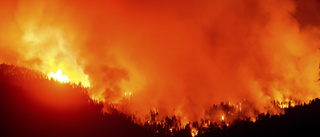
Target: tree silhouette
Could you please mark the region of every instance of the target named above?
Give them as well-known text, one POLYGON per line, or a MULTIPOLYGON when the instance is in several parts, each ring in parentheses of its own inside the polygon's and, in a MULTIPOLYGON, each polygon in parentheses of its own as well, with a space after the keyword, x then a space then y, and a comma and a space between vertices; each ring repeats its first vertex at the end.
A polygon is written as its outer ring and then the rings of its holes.
MULTIPOLYGON (((25 68, 12 65, 0 64, 0 110, 1 114, 0 119, 0 124, 1 128, 0 136, 74 136, 81 137, 104 136, 121 137, 134 136, 141 137, 154 136, 163 137, 167 136, 182 137, 191 137, 191 132, 196 129, 199 137, 220 136, 229 137, 240 136, 278 136, 301 135, 305 136, 310 135, 317 135, 317 129, 320 123, 320 99, 314 99, 308 104, 304 103, 285 109, 285 113, 278 115, 272 115, 268 113, 258 114, 254 123, 244 115, 245 110, 240 112, 236 107, 223 102, 219 105, 214 105, 205 113, 208 115, 214 115, 219 111, 224 111, 226 117, 238 117, 232 122, 221 121, 217 123, 208 119, 203 119, 182 125, 179 117, 175 116, 168 116, 163 120, 158 119, 159 112, 156 110, 150 110, 150 119, 143 124, 138 125, 133 121, 140 121, 134 116, 128 116, 116 110, 112 104, 104 104, 91 99, 88 94, 88 89, 84 88, 82 84, 68 83, 61 83, 51 79, 47 79, 45 75, 39 72, 25 68), (102 113, 102 107, 108 107, 109 113, 102 113)), ((250 102, 243 102, 243 105, 250 104, 250 102)), ((276 107, 276 102, 272 102, 276 107)))

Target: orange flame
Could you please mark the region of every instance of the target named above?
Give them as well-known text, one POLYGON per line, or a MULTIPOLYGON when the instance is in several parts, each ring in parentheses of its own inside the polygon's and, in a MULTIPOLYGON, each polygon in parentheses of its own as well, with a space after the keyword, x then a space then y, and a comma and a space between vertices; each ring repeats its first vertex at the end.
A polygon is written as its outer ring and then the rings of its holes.
MULTIPOLYGON (((158 107, 161 118, 175 113, 180 115, 183 123, 190 120, 197 120, 204 116, 205 109, 209 106, 226 100, 239 101, 245 98, 251 101, 255 105, 250 106, 245 103, 236 104, 236 110, 242 113, 252 114, 246 110, 249 106, 262 112, 266 112, 270 101, 289 97, 296 98, 304 102, 319 96, 319 86, 313 81, 317 80, 319 59, 319 40, 320 29, 319 25, 305 27, 313 24, 302 24, 304 16, 292 16, 299 11, 299 5, 293 1, 254 1, 250 2, 234 1, 222 1, 186 2, 182 5, 179 1, 162 4, 155 2, 148 3, 112 1, 106 3, 84 0, 80 2, 66 1, 47 1, 35 0, 27 1, 19 0, 19 2, 5 1, 0 1, 0 15, 4 15, 0 20, 0 61, 27 67, 46 73, 53 72, 47 75, 61 82, 80 82, 85 86, 90 87, 90 95, 93 99, 107 101, 113 103, 124 103, 120 111, 133 113, 143 118, 153 106, 158 107)), ((225 113, 223 118, 219 112, 216 116, 218 120, 230 120, 232 114, 225 113)), ((282 108, 287 108, 298 104, 281 101, 278 106, 282 108)))
POLYGON ((50 80, 50 78, 52 78, 62 83, 65 83, 70 81, 68 77, 67 76, 62 74, 62 70, 60 69, 58 69, 56 73, 51 72, 48 76, 50 80))

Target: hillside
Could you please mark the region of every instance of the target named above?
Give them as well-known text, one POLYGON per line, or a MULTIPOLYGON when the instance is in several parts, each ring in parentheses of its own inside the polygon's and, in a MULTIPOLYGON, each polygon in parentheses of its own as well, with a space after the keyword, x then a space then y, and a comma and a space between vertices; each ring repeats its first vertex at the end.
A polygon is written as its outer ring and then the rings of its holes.
POLYGON ((153 136, 154 134, 145 130, 141 127, 135 124, 128 118, 124 115, 117 112, 116 111, 110 114, 103 114, 101 109, 104 106, 90 99, 85 88, 81 87, 81 85, 69 84, 62 84, 53 80, 48 80, 41 73, 24 68, 11 65, 1 64, 0 67, 0 99, 1 125, 2 129, 1 136, 124 136, 153 136))
POLYGON ((177 126, 181 123, 173 115, 172 119, 168 117, 163 121, 159 123, 153 122, 142 125, 135 124, 133 119, 115 110, 109 114, 102 113, 103 104, 97 102, 91 99, 88 95, 88 90, 79 84, 61 83, 47 78, 41 73, 28 69, 11 65, 0 64, 0 103, 1 121, 0 125, 2 128, 1 136, 81 136, 85 137, 94 136, 105 136, 120 137, 135 136, 139 137, 152 136, 191 136, 196 134, 191 134, 191 127, 197 130, 198 136, 202 137, 217 136, 279 136, 316 134, 320 123, 320 100, 316 99, 307 104, 299 105, 295 107, 286 109, 284 114, 278 115, 260 114, 254 123, 248 119, 238 120, 232 123, 211 123, 205 127, 203 123, 193 122, 181 128, 177 126))

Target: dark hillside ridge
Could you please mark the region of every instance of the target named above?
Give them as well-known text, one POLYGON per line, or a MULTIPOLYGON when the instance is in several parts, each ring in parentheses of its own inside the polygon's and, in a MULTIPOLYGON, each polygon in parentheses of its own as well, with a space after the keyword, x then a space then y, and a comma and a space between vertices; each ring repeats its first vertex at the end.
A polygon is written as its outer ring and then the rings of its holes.
POLYGON ((158 136, 174 136, 178 137, 187 136, 191 137, 189 125, 192 125, 199 129, 198 136, 202 137, 221 136, 225 137, 228 136, 233 137, 244 136, 248 137, 253 136, 281 136, 298 135, 303 136, 314 135, 318 135, 318 129, 320 129, 320 99, 315 99, 307 105, 300 105, 286 110, 285 114, 271 116, 268 114, 260 114, 257 118, 257 122, 252 122, 247 119, 236 121, 228 126, 222 122, 219 127, 216 122, 211 124, 205 129, 200 127, 201 123, 193 122, 189 124, 183 129, 174 127, 181 121, 176 121, 175 117, 170 118, 166 118, 162 124, 155 124, 141 126, 133 122, 132 116, 129 117, 115 110, 109 114, 102 113, 103 104, 97 102, 89 98, 87 89, 80 85, 67 83, 62 84, 53 80, 48 80, 42 73, 21 67, 17 67, 12 65, 0 64, 0 125, 1 129, 0 136, 5 137, 23 136, 26 137, 49 136, 102 137, 130 137, 135 136, 139 137, 158 136), (170 128, 175 129, 170 132, 170 128))
POLYGON ((138 125, 133 123, 128 117, 116 111, 110 114, 103 114, 101 108, 102 110, 103 105, 90 99, 85 88, 74 84, 64 84, 51 80, 46 79, 44 75, 38 72, 21 67, 17 67, 12 65, 0 64, 0 104, 1 120, 0 125, 1 129, 0 136, 4 137, 25 136, 56 136, 70 136, 80 137, 107 136, 119 137, 134 136, 140 137, 145 136, 155 136, 155 134, 150 131, 148 131, 138 125))

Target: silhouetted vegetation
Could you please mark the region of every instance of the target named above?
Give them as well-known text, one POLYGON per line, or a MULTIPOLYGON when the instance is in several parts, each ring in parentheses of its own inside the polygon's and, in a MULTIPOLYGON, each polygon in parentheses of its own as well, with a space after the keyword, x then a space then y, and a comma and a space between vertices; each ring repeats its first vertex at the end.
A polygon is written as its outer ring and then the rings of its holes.
POLYGON ((222 110, 226 112, 226 117, 239 117, 232 122, 228 122, 222 121, 218 123, 209 121, 204 119, 198 122, 191 122, 186 125, 182 125, 180 120, 175 116, 167 117, 163 120, 157 120, 158 112, 150 110, 150 120, 146 121, 141 125, 135 124, 135 120, 134 116, 127 116, 119 112, 115 109, 110 113, 106 114, 102 112, 103 104, 97 102, 91 99, 88 95, 88 90, 80 84, 68 83, 63 84, 47 78, 42 73, 25 68, 11 65, 0 64, 0 95, 1 131, 0 136, 87 136, 85 137, 100 136, 122 137, 135 136, 143 137, 150 136, 157 136, 161 137, 170 136, 180 137, 185 136, 190 137, 194 131, 199 137, 218 136, 286 136, 290 134, 299 135, 316 135, 318 131, 314 128, 319 128, 320 120, 320 99, 312 100, 308 105, 304 104, 299 105, 285 109, 285 113, 279 115, 263 114, 259 114, 254 122, 244 115, 245 110, 240 111, 238 106, 231 106, 226 103, 222 103, 219 105, 213 105, 207 113, 210 115, 214 115, 215 110, 222 110))
POLYGON ((0 93, 1 131, 0 136, 43 136, 84 136, 88 137, 95 136, 121 136, 125 137, 130 136, 156 136, 153 132, 147 130, 136 124, 128 117, 120 113, 115 111, 109 114, 103 114, 102 109, 103 105, 92 100, 88 95, 87 90, 80 85, 65 83, 67 84, 62 84, 53 80, 49 80, 41 73, 21 67, 10 65, 0 64, 0 93))
POLYGON ((295 136, 300 135, 304 136, 311 135, 317 135, 317 130, 320 126, 319 127, 320 121, 320 99, 314 99, 307 105, 301 105, 286 109, 285 114, 273 115, 268 114, 270 113, 263 114, 259 114, 255 122, 250 121, 249 119, 245 120, 237 120, 227 127, 223 123, 222 130, 210 129, 206 132, 200 132, 199 135, 200 137, 211 136, 286 136, 293 135, 295 136))

